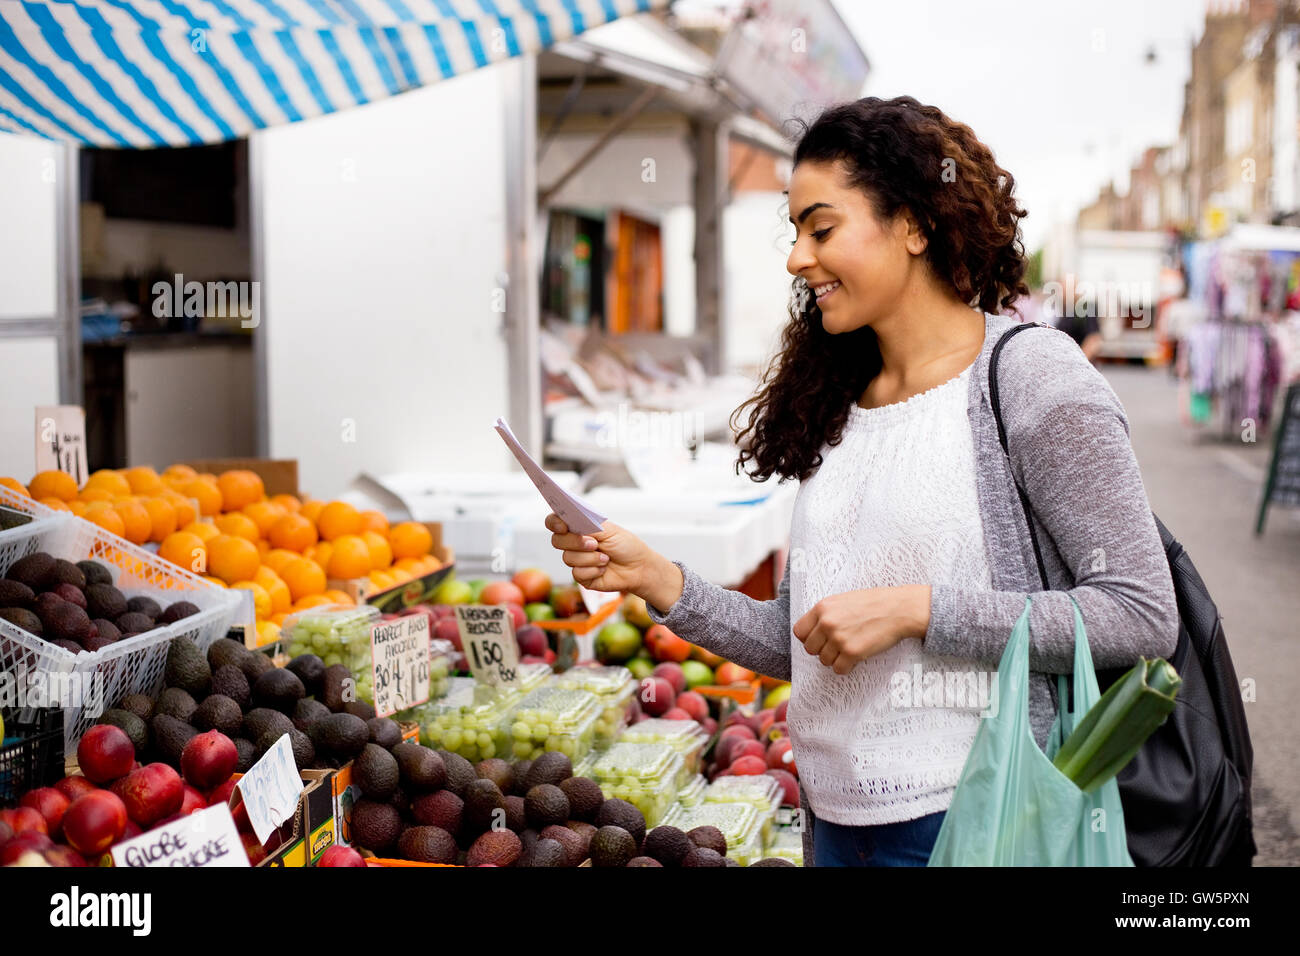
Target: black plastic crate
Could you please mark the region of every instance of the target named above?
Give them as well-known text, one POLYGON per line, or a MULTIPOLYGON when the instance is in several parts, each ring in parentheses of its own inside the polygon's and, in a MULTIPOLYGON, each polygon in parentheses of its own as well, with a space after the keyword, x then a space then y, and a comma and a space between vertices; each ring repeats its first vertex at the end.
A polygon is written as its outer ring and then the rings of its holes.
POLYGON ((63 712, 55 708, 37 709, 33 720, 11 722, 6 715, 4 731, 5 738, 0 747, 0 806, 13 807, 23 795, 33 789, 53 784, 64 776, 63 712))

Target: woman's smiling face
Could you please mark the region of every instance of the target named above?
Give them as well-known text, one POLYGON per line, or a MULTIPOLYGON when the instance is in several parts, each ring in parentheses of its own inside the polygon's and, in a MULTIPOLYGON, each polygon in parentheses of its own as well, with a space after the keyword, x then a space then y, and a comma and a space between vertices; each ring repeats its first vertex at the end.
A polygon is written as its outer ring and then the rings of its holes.
POLYGON ((841 163, 804 162, 794 167, 788 191, 790 219, 796 231, 786 270, 806 280, 821 310, 823 328, 833 334, 846 333, 871 324, 894 309, 907 283, 914 255, 924 249, 924 239, 914 235, 909 239, 907 217, 900 215, 892 224, 879 222, 865 192, 848 184, 841 163))

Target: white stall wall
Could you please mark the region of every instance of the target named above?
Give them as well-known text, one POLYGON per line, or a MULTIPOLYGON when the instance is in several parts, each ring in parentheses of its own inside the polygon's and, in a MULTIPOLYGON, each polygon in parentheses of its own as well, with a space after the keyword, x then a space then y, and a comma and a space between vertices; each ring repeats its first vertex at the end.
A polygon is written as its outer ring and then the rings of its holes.
POLYGON ((381 474, 403 471, 507 471, 512 458, 490 424, 507 411, 507 346, 502 334, 506 234, 503 152, 503 64, 345 112, 257 134, 253 158, 254 194, 262 197, 264 324, 271 456, 298 458, 301 487, 318 497, 338 494, 360 471, 381 474))
POLYGON ((55 337, 41 338, 0 338, 0 364, 5 370, 0 376, 0 475, 13 477, 26 483, 35 472, 35 405, 58 405, 58 346, 55 337))
POLYGON ((785 196, 776 192, 750 192, 736 194, 723 216, 726 284, 726 369, 733 370, 764 366, 779 345, 780 333, 789 319, 787 308, 792 278, 785 268, 792 233, 785 212, 785 196))

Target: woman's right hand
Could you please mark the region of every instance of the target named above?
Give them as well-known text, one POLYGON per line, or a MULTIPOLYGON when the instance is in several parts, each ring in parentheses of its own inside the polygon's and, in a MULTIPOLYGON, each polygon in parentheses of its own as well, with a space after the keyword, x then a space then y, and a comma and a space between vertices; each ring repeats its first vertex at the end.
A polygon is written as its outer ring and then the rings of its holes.
POLYGON ((551 545, 562 552, 563 562, 572 568, 575 582, 595 591, 623 591, 643 597, 656 608, 668 609, 681 594, 681 576, 678 568, 643 542, 639 537, 609 521, 604 523, 600 532, 588 535, 570 532, 563 519, 553 513, 546 517, 545 525, 552 533, 551 545))

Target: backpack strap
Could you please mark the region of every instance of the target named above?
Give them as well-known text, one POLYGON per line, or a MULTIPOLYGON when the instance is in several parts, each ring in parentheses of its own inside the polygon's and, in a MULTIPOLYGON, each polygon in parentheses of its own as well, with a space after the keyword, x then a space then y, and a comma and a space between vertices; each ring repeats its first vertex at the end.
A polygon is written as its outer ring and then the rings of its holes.
MULTIPOLYGON (((989 385, 991 404, 1001 446, 1010 466, 1010 459, 1007 435, 1001 412, 1001 406, 998 385, 998 364, 1001 353, 1012 337, 1033 327, 1052 328, 1039 322, 1030 322, 1015 325, 1002 334, 992 350, 989 369, 989 385)), ((1048 579, 1040 546, 1035 529, 1030 502, 1026 492, 1016 479, 1012 468, 1012 475, 1028 527, 1036 563, 1043 589, 1050 590, 1048 579)))

